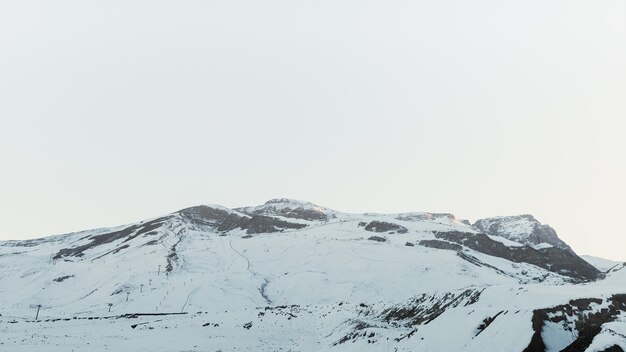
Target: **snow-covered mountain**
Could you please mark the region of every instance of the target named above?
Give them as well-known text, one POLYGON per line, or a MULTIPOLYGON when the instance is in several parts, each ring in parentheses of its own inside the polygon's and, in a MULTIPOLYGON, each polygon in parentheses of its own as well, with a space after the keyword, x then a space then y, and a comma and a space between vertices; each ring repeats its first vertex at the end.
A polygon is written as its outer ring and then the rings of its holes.
POLYGON ((450 214, 414 213, 392 214, 348 214, 294 199, 274 199, 262 205, 232 209, 214 205, 197 206, 135 224, 23 241, 0 241, 0 351, 132 350, 137 351, 564 351, 617 351, 626 349, 626 266, 616 262, 607 270, 605 261, 578 257, 554 230, 527 215, 479 220, 473 225, 450 214))
POLYGON ((574 251, 564 242, 558 237, 556 231, 548 225, 542 224, 531 215, 526 214, 518 216, 503 216, 477 220, 473 225, 476 229, 489 235, 500 236, 516 242, 537 248, 548 248, 550 246, 566 250, 574 254, 574 251))

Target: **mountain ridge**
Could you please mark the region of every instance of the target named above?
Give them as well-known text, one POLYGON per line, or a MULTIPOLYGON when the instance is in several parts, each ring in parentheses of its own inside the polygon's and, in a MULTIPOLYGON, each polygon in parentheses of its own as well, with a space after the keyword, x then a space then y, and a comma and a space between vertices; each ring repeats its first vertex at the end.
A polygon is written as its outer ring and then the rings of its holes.
MULTIPOLYGON (((138 339, 152 350, 182 349, 191 351, 232 350, 267 351, 286 349, 309 351, 397 351, 436 350, 496 351, 502 345, 515 352, 541 345, 565 347, 587 343, 594 348, 594 338, 622 343, 612 332, 621 322, 621 298, 626 267, 617 265, 603 272, 565 248, 524 243, 518 227, 510 233, 505 225, 498 227, 500 235, 487 234, 451 214, 418 212, 387 214, 349 214, 302 201, 276 198, 261 205, 231 209, 216 205, 193 206, 147 220, 107 229, 90 230, 32 240, 0 242, 0 333, 18 337, 10 345, 11 350, 30 350, 36 346, 55 351, 69 342, 58 332, 68 330, 80 339, 93 335, 108 346, 117 346, 117 340, 138 339), (604 330, 594 330, 590 341, 577 339, 578 333, 587 334, 585 316, 594 316, 604 330), (565 321, 555 320, 552 316, 554 309, 569 315, 565 321), (128 331, 123 328, 127 319, 138 319, 139 324, 128 331), (38 321, 33 321, 33 306, 42 305, 38 321), (452 326, 458 333, 453 338, 441 332, 452 326), (550 327, 545 333, 536 333, 535 325, 550 327), (176 335, 176 346, 162 339, 176 335), (568 313, 574 306, 582 315, 568 313), (485 348, 487 341, 493 341, 493 348, 485 348), (593 315, 606 308, 606 315, 593 315)), ((533 237, 534 225, 529 227, 528 236, 533 237)))

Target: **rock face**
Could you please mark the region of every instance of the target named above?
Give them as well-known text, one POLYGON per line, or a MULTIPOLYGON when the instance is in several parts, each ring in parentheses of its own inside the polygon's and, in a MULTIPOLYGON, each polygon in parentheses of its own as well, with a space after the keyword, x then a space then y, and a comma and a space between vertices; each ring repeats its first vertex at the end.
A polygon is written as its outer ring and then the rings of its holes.
MULTIPOLYGON (((515 247, 509 247, 499 242, 493 240, 486 235, 453 231, 449 232, 442 232, 435 234, 438 239, 456 243, 482 253, 506 259, 510 261, 519 263, 522 262, 532 264, 550 271, 582 281, 591 281, 603 278, 604 276, 601 272, 578 256, 566 250, 553 247, 542 249, 535 249, 529 246, 515 247)), ((434 248, 444 248, 439 244, 435 244, 440 246, 434 248)), ((433 243, 428 243, 431 247, 433 247, 433 243)))
MULTIPOLYGON (((569 352, 586 351, 596 336, 601 332, 603 325, 614 321, 626 311, 626 294, 617 294, 605 300, 598 298, 572 300, 566 304, 550 308, 535 310, 532 320, 533 329, 535 332, 530 343, 524 352, 538 352, 547 350, 545 341, 551 337, 543 331, 546 325, 551 324, 565 331, 571 332, 571 341, 560 342, 564 346, 558 346, 560 351, 569 352)), ((616 345, 604 351, 624 351, 616 345)))
POLYGON ((64 248, 60 250, 54 255, 53 259, 58 259, 66 257, 80 257, 84 256, 84 252, 90 249, 119 240, 123 240, 123 242, 128 242, 139 236, 153 236, 159 228, 171 218, 169 216, 160 218, 147 222, 129 226, 121 230, 102 234, 93 235, 86 238, 89 242, 69 248, 64 248))
POLYGON ((366 225, 365 228, 366 231, 381 233, 382 232, 395 232, 400 234, 404 234, 408 232, 407 228, 403 226, 397 224, 379 221, 372 221, 366 225))
POLYGON ((369 240, 379 242, 386 242, 387 240, 386 238, 379 236, 371 236, 367 239, 369 240))
POLYGON ((275 217, 252 213, 251 215, 241 213, 237 211, 224 208, 207 206, 199 206, 182 210, 180 213, 197 224, 207 226, 220 232, 224 232, 237 229, 246 230, 247 234, 272 233, 287 230, 302 229, 307 225, 283 220, 275 217))
POLYGON ((312 203, 284 198, 268 200, 266 203, 260 206, 236 208, 236 211, 249 215, 273 216, 310 221, 326 221, 335 218, 335 212, 329 209, 316 205, 312 203))
POLYGON ((479 231, 488 235, 499 236, 531 247, 543 244, 548 244, 554 247, 565 250, 575 255, 573 250, 564 242, 558 237, 556 231, 548 225, 542 224, 531 215, 520 215, 518 216, 506 216, 481 219, 474 223, 473 227, 479 231))
POLYGON ((458 251, 462 250, 462 246, 458 244, 440 240, 423 240, 419 242, 419 245, 426 247, 438 249, 444 249, 449 250, 458 251))
POLYGON ((222 207, 201 205, 184 209, 178 212, 180 214, 191 222, 198 226, 205 226, 221 232, 230 230, 236 228, 242 222, 250 219, 250 217, 222 207))

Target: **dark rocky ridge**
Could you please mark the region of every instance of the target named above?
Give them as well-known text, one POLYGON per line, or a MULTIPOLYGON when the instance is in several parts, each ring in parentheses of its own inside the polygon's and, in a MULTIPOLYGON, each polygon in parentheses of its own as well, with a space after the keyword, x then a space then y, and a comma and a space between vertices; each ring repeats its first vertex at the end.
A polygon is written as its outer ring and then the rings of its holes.
POLYGON ((348 321, 350 327, 332 346, 336 346, 349 342, 354 342, 359 339, 366 339, 373 342, 377 334, 382 329, 393 329, 400 327, 412 329, 409 333, 395 339, 396 342, 409 338, 416 332, 420 325, 426 325, 444 313, 449 309, 461 306, 470 306, 476 303, 480 298, 482 290, 467 289, 462 291, 450 292, 434 295, 423 294, 378 312, 373 311, 367 304, 361 303, 359 307, 364 308, 359 312, 359 316, 367 317, 367 320, 355 319, 348 321))
POLYGON ((385 242, 388 240, 384 237, 378 236, 371 236, 367 239, 369 240, 379 242, 385 242))
POLYGON ((287 218, 297 219, 311 221, 327 221, 336 217, 333 212, 324 208, 308 202, 299 201, 283 198, 268 200, 264 205, 256 207, 246 207, 236 208, 233 210, 252 216, 279 216, 287 218))
POLYGON ((452 243, 447 241, 435 240, 420 240, 419 245, 426 247, 438 249, 443 249, 456 251, 460 251, 462 248, 462 246, 456 243, 452 243))
MULTIPOLYGON (((537 250, 529 246, 517 247, 509 247, 499 242, 493 240, 484 234, 478 234, 453 231, 449 232, 441 232, 434 235, 439 239, 456 243, 485 254, 506 259, 513 262, 522 262, 529 263, 561 275, 567 276, 580 281, 592 281, 604 278, 604 274, 578 256, 565 250, 553 247, 544 249, 537 250)), ((426 245, 433 245, 431 242, 426 245)))
POLYGON ((171 216, 164 217, 136 225, 132 225, 121 230, 97 235, 89 236, 89 242, 85 244, 69 248, 64 248, 55 254, 53 258, 58 259, 66 257, 83 257, 85 251, 113 241, 124 239, 124 242, 129 241, 143 234, 147 234, 161 227, 171 216))
MULTIPOLYGON (((176 213, 184 218, 191 224, 200 228, 205 227, 217 232, 225 232, 237 229, 245 230, 247 234, 272 233, 287 230, 295 230, 305 228, 304 224, 290 222, 267 216, 257 215, 251 216, 224 208, 207 206, 197 206, 184 209, 176 213)), ((88 243, 61 249, 54 255, 53 259, 75 257, 79 258, 84 256, 86 251, 108 243, 120 240, 127 242, 141 235, 148 236, 152 234, 176 215, 170 215, 147 222, 129 226, 121 230, 90 236, 81 239, 89 239, 88 243)), ((128 245, 122 245, 98 257, 116 253, 123 249, 128 248, 128 245)))
POLYGON ((235 228, 238 223, 247 217, 244 215, 225 209, 201 205, 203 206, 197 206, 184 209, 178 212, 180 214, 194 224, 201 226, 205 226, 220 231, 226 231, 232 228, 235 228))
POLYGON ((384 232, 395 232, 400 234, 404 234, 408 232, 408 229, 405 227, 397 224, 380 221, 372 221, 365 226, 365 230, 367 231, 379 233, 384 232))
POLYGON ((303 228, 307 226, 299 223, 293 223, 268 216, 258 215, 249 215, 243 214, 233 211, 228 211, 207 206, 199 206, 181 210, 181 214, 196 224, 209 227, 220 232, 224 232, 236 229, 246 230, 246 234, 271 233, 283 231, 290 228, 294 230, 303 228))
POLYGON ((569 252, 575 254, 573 250, 563 241, 558 236, 555 230, 548 225, 542 224, 531 215, 524 215, 499 217, 493 218, 489 218, 477 220, 473 225, 477 230, 488 235, 498 236, 530 246, 546 243, 569 252), (529 224, 531 228, 529 232, 522 235, 518 235, 510 233, 506 226, 516 222, 520 222, 529 224))
POLYGON ((469 289, 464 291, 455 293, 449 292, 440 297, 423 294, 421 296, 414 298, 403 304, 392 307, 385 310, 380 314, 380 318, 384 321, 390 323, 394 322, 403 324, 403 326, 410 327, 427 323, 435 319, 449 308, 456 307, 460 305, 468 306, 478 301, 482 291, 469 289))

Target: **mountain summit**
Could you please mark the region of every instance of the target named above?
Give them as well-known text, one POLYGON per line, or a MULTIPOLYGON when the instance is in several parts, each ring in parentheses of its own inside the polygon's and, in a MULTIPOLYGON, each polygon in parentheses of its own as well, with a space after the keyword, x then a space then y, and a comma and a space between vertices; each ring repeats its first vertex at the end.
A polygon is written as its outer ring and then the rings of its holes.
POLYGON ((473 225, 476 229, 489 235, 499 236, 523 244, 536 247, 542 247, 551 246, 562 249, 574 254, 574 251, 563 241, 558 237, 556 231, 548 225, 542 224, 531 215, 526 214, 517 216, 502 216, 477 220, 473 225))

